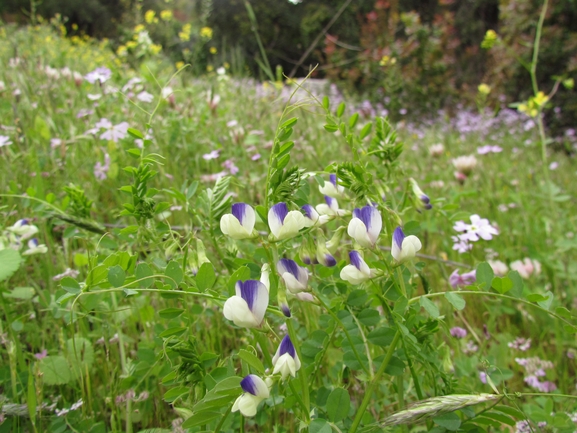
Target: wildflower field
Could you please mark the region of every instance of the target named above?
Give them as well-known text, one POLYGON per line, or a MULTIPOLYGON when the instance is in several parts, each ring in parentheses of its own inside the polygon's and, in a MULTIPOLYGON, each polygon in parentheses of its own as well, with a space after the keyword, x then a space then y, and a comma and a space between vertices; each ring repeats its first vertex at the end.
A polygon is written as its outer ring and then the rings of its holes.
MULTIPOLYGON (((0 432, 310 432, 577 432, 577 241, 575 129, 553 139, 544 121, 544 113, 556 114, 554 91, 535 88, 529 100, 489 102, 490 83, 479 86, 476 109, 459 107, 414 120, 405 109, 394 113, 399 122, 389 122, 387 100, 378 105, 346 99, 334 88, 305 80, 262 83, 232 76, 226 64, 198 79, 164 60, 152 42, 135 38, 134 47, 146 47, 146 56, 136 62, 113 52, 105 41, 63 36, 59 27, 46 24, 28 27, 2 26, 0 34, 0 432)), ((485 45, 494 44, 497 36, 489 33, 485 45)))

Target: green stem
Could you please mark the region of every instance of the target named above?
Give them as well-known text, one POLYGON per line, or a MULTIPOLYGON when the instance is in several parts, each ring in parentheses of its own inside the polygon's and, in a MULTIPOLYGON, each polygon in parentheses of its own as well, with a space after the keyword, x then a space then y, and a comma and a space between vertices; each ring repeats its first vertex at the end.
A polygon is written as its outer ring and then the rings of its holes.
MULTIPOLYGON (((301 383, 301 387, 302 397, 304 409, 304 414, 307 424, 310 420, 310 400, 309 389, 304 367, 301 366, 301 368, 298 373, 299 378, 301 383)), ((295 329, 294 330, 293 319, 289 318, 286 322, 289 336, 295 348, 297 355, 302 362, 302 358, 300 347, 295 329)))
POLYGON ((420 381, 416 372, 413 364, 412 359, 409 355, 404 337, 401 336, 401 340, 409 368, 413 381, 417 395, 418 399, 421 400, 424 398, 420 385, 420 381))
POLYGON ((530 70, 531 80, 534 94, 537 95, 538 91, 538 85, 536 76, 536 72, 538 61, 538 56, 539 52, 541 35, 547 8, 548 6, 548 0, 545 0, 542 8, 537 27, 536 32, 531 65, 530 70))
POLYGON ((364 414, 369 403, 376 386, 380 381, 381 377, 389 363, 393 355, 396 346, 401 336, 399 331, 397 331, 392 342, 388 349, 387 353, 378 370, 365 392, 364 397, 352 423, 349 433, 355 433, 358 428, 364 414))
POLYGON ((352 308, 348 308, 349 312, 350 312, 351 316, 355 322, 359 331, 361 338, 365 347, 365 350, 369 364, 370 378, 371 380, 374 376, 374 368, 370 350, 369 347, 365 334, 362 329, 361 325, 351 309, 352 308))
MULTIPOLYGON (((118 341, 120 356, 121 365, 123 376, 127 376, 129 374, 127 366, 126 354, 125 350, 122 329, 120 325, 117 328, 118 341)), ((132 433, 132 399, 128 397, 126 405, 126 416, 125 429, 126 433, 132 433)), ((113 293, 111 297, 114 311, 118 310, 116 295, 113 293)))
POLYGON ((346 337, 357 360, 366 374, 370 376, 370 372, 369 371, 360 358, 358 351, 357 351, 353 342, 346 328, 342 322, 338 317, 322 300, 319 296, 316 297, 321 305, 328 313, 339 325, 343 331, 346 337))
POLYGON ((293 382, 289 379, 288 382, 290 388, 294 396, 301 407, 304 413, 308 413, 309 411, 308 407, 306 405, 301 397, 299 392, 295 389, 293 382))
POLYGON ((220 422, 219 423, 216 427, 213 433, 219 433, 226 419, 230 413, 232 408, 232 406, 229 406, 229 407, 225 413, 221 418, 220 422))

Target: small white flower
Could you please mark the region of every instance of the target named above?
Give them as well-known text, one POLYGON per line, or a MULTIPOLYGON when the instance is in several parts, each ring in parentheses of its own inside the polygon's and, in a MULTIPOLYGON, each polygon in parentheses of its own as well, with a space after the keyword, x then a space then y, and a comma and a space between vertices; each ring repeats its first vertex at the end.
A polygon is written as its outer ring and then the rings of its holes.
POLYGON ((277 271, 281 276, 287 288, 293 295, 308 290, 308 273, 306 269, 300 266, 293 260, 282 258, 277 263, 277 271))
POLYGON ((208 161, 209 160, 216 159, 218 158, 220 154, 220 150, 212 150, 212 151, 206 154, 203 154, 202 157, 203 159, 208 161))
MULTIPOLYGON (((125 138, 127 136, 127 132, 129 125, 127 122, 122 122, 119 124, 113 125, 108 121, 108 125, 104 127, 108 130, 101 134, 99 138, 103 140, 111 140, 117 143, 121 139, 125 138)), ((102 119, 101 121, 107 119, 102 119)), ((98 127, 98 123, 96 126, 98 127)))
POLYGON ((461 240, 472 242, 477 242, 480 238, 486 240, 491 240, 493 236, 499 234, 498 230, 489 223, 488 219, 482 218, 478 215, 475 214, 470 217, 471 224, 467 224, 462 221, 458 221, 454 226, 454 230, 464 233, 459 236, 461 240))
POLYGON ((437 144, 435 144, 430 147, 429 150, 430 155, 434 157, 438 157, 442 155, 443 154, 445 149, 443 144, 439 143, 437 144))
POLYGON ((228 299, 225 303, 223 309, 223 313, 225 317, 239 327, 250 328, 256 328, 262 323, 269 301, 269 293, 265 285, 259 281, 255 280, 248 280, 244 282, 238 281, 235 286, 235 291, 236 295, 228 299))
POLYGON ((273 237, 277 240, 282 240, 296 236, 300 230, 306 226, 306 220, 302 213, 298 211, 288 211, 286 203, 282 202, 271 207, 268 213, 268 224, 273 237))
POLYGON ((154 96, 151 94, 145 91, 139 92, 136 96, 137 99, 143 102, 147 102, 148 103, 153 101, 154 100, 154 96))
POLYGON ((288 334, 282 340, 272 360, 272 362, 274 367, 273 374, 280 373, 283 381, 289 376, 296 377, 296 372, 301 368, 301 363, 299 359, 294 346, 288 334))
POLYGON ((358 285, 365 281, 369 280, 373 275, 373 271, 369 267, 362 257, 359 252, 354 250, 349 252, 349 256, 351 264, 347 265, 341 270, 340 275, 341 279, 349 282, 354 285, 358 285))
POLYGON ((374 207, 368 205, 360 209, 353 209, 353 217, 348 226, 347 232, 358 244, 364 247, 373 247, 375 244, 382 228, 382 219, 379 211, 374 207))
POLYGON ((391 253, 395 260, 400 263, 411 259, 415 257, 417 252, 423 247, 419 239, 413 235, 405 236, 401 228, 397 227, 393 233, 393 237, 391 253))
POLYGON ((331 174, 329 177, 329 182, 325 182, 323 186, 319 186, 319 190, 323 195, 328 196, 335 198, 342 197, 344 194, 344 187, 339 185, 338 184, 337 178, 335 174, 331 174))
POLYGON ((0 135, 0 148, 6 146, 11 145, 12 143, 9 136, 6 136, 0 135))
POLYGON ((457 170, 461 173, 468 175, 477 165, 477 160, 474 155, 468 155, 466 156, 461 156, 456 158, 452 160, 452 163, 457 170))
POLYGON ((337 200, 325 194, 325 203, 320 204, 316 206, 316 210, 320 215, 332 217, 337 216, 342 216, 348 214, 348 211, 339 208, 337 200))
POLYGON ((232 412, 240 411, 244 417, 251 417, 257 414, 257 408, 261 401, 269 397, 270 394, 269 389, 265 382, 259 377, 253 374, 251 374, 242 379, 240 384, 244 392, 241 396, 237 398, 232 407, 232 412))
POLYGON ((48 250, 47 246, 43 244, 39 244, 38 240, 35 238, 29 240, 27 244, 28 248, 28 249, 21 254, 24 256, 36 254, 43 254, 47 252, 48 250))
POLYGON ((304 218, 305 223, 304 227, 309 227, 316 226, 324 224, 329 221, 330 217, 327 215, 321 215, 317 212, 313 206, 307 204, 301 207, 305 214, 305 220, 304 218))
POLYGON ((93 84, 97 82, 104 83, 110 78, 112 74, 110 70, 104 67, 100 67, 87 74, 84 78, 89 82, 93 84))
POLYGON ((250 206, 244 203, 236 203, 232 205, 232 213, 223 215, 220 221, 220 227, 222 232, 234 239, 239 240, 255 237, 254 229, 256 217, 254 209, 250 206))
POLYGON ((25 240, 30 238, 40 230, 34 225, 28 223, 30 222, 26 219, 20 219, 12 226, 7 228, 7 230, 14 234, 18 236, 20 240, 25 240))

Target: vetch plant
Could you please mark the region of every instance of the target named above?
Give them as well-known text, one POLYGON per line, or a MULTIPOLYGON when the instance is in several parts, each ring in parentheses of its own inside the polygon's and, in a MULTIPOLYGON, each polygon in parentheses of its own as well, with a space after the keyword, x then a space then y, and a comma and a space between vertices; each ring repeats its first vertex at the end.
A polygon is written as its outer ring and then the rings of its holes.
MULTIPOLYGON (((547 235, 557 220, 530 191, 534 160, 521 144, 533 132, 506 108, 498 114, 501 123, 485 123, 460 111, 458 120, 418 128, 408 122, 399 134, 387 118, 360 115, 336 98, 322 100, 291 81, 284 90, 238 82, 228 71, 202 80, 168 80, 151 103, 146 90, 156 85, 151 74, 123 78, 126 68, 117 68, 108 78, 57 91, 64 72, 21 62, 6 71, 8 104, 0 105, 4 128, 17 145, 1 149, 14 169, 0 174, 5 186, 0 210, 9 222, 0 237, 0 349, 4 422, 29 430, 124 431, 172 427, 192 432, 281 431, 364 433, 380 431, 501 431, 526 418, 533 427, 546 418, 548 428, 572 432, 567 413, 575 399, 571 373, 575 317, 571 303, 574 242, 571 228, 556 240, 547 235), (457 145, 467 155, 488 144, 502 147, 465 186, 452 186, 446 164, 457 145), (141 131, 101 120, 94 136, 109 133, 103 148, 79 146, 79 141, 94 138, 76 134, 102 118, 142 123, 141 131), (521 249, 542 262, 541 285, 534 286, 514 261, 521 249), (555 368, 512 371, 521 350, 529 358, 554 359, 555 368), (278 120, 269 102, 282 100, 288 89, 300 92, 305 98, 288 102, 278 120), (469 254, 461 256, 450 250, 452 226, 457 241, 469 254), (422 161, 435 141, 439 165, 422 161), (94 182, 92 169, 99 160, 105 182, 94 182), (497 203, 517 203, 506 216, 497 212, 497 203), (469 249, 476 242, 491 239, 491 250, 469 249), (471 205, 484 215, 465 223, 471 205), (23 267, 23 253, 44 250, 49 254, 29 257, 23 267), (98 106, 86 100, 86 93, 99 95, 98 106), (82 401, 82 410, 67 410, 74 401, 82 401), (131 100, 120 98, 113 89, 120 88, 131 100), (498 176, 515 166, 515 176, 498 176), (41 117, 29 102, 45 108, 41 117), (34 217, 12 225, 19 215, 34 217), (434 199, 424 192, 436 185, 434 199), (56 135, 63 143, 48 147, 56 135), (502 349, 510 342, 516 352, 502 349), (184 121, 188 115, 203 122, 184 121)), ((35 43, 22 48, 21 58, 48 60, 35 43)), ((559 209, 570 215, 571 196, 559 190, 554 194, 559 209)), ((86 72, 106 63, 86 60, 86 72)), ((161 24, 178 24, 165 12, 161 24)), ((192 25, 185 32, 191 38, 200 31, 192 25)), ((551 174, 569 182, 562 169, 551 174)), ((413 17, 402 17, 409 29, 413 17)))

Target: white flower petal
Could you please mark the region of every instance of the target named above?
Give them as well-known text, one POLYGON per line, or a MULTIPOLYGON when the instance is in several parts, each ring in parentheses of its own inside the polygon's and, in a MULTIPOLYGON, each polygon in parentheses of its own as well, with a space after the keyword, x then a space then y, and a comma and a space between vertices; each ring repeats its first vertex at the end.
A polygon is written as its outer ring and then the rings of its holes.
POLYGON ((305 227, 305 217, 298 211, 290 211, 286 216, 283 224, 276 236, 278 240, 286 239, 292 237, 296 236, 301 229, 305 227))
POLYGON ((229 320, 233 321, 234 324, 240 327, 249 328, 259 327, 260 323, 250 309, 246 301, 241 296, 233 296, 224 303, 223 312, 224 316, 229 320))
POLYGON ((349 223, 347 230, 347 233, 360 245, 364 247, 371 247, 372 245, 371 241, 367 233, 367 229, 364 223, 358 218, 353 218, 349 223))
POLYGON ((220 228, 222 232, 232 238, 237 240, 246 239, 251 237, 252 230, 251 228, 251 232, 248 232, 245 227, 243 227, 239 221, 234 215, 230 214, 226 214, 221 217, 220 224, 220 228))
POLYGON ((371 276, 369 269, 369 274, 362 272, 353 265, 347 265, 341 270, 340 275, 341 279, 349 282, 352 284, 356 285, 368 280, 371 276))

